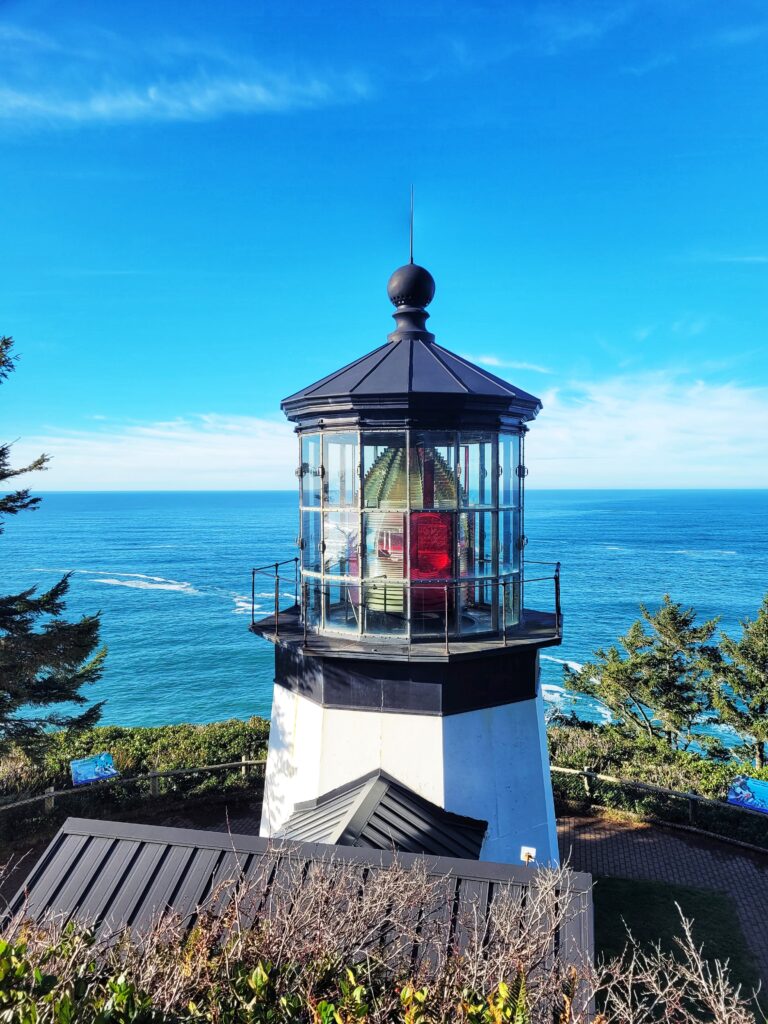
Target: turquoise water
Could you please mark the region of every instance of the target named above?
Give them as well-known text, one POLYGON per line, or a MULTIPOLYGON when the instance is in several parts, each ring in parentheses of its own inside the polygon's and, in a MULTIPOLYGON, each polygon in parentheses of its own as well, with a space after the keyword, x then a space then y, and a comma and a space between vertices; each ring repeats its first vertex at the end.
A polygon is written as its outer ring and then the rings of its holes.
MULTIPOLYGON (((250 567, 295 555, 296 495, 288 492, 144 493, 47 493, 39 509, 8 521, 0 545, 3 570, 0 592, 50 584, 66 569, 74 572, 67 614, 102 611, 104 640, 109 646, 108 666, 103 679, 90 690, 95 699, 106 699, 104 723, 144 725, 269 714, 273 673, 272 646, 249 633, 250 567)), ((546 652, 542 663, 545 698, 567 708, 574 703, 561 689, 562 661, 584 662, 595 647, 611 642, 637 615, 637 602, 656 603, 666 591, 706 616, 720 615, 722 627, 735 632, 740 618, 754 614, 768 586, 768 491, 529 491, 526 497, 527 558, 562 562, 563 645, 546 652)), ((527 594, 528 605, 551 607, 551 584, 537 584, 527 594)), ((269 587, 257 588, 260 611, 268 613, 274 595, 269 587)), ((581 715, 599 719, 603 712, 589 701, 575 702, 581 715)), ((537 566, 529 565, 527 576, 539 575, 537 566)))

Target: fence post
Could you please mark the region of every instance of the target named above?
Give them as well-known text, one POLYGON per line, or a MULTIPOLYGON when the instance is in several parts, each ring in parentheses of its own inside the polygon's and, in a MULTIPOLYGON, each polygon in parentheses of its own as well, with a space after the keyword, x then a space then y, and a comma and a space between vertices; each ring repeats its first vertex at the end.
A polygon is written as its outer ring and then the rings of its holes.
POLYGON ((154 798, 159 796, 159 779, 156 773, 150 773, 150 796, 154 798))
POLYGON ((689 794, 688 799, 688 816, 690 825, 695 825, 695 806, 696 802, 694 798, 689 794))
POLYGON ((45 789, 46 797, 44 803, 44 808, 46 813, 53 811, 55 803, 55 799, 53 795, 54 791, 54 786, 50 786, 45 789))
POLYGON ((245 762, 248 760, 246 755, 244 752, 241 756, 241 763, 242 761, 241 770, 241 775, 244 780, 247 775, 248 767, 245 762))
POLYGON ((587 765, 584 770, 583 779, 585 792, 588 799, 592 801, 594 794, 594 785, 592 779, 588 773, 594 769, 587 765))

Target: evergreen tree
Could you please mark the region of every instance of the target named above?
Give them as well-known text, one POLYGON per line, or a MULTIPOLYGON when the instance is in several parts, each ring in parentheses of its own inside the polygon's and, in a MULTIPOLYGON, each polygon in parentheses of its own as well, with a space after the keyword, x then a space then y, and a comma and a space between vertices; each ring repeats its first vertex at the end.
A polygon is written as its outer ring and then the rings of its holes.
MULTIPOLYGON (((85 684, 95 682, 102 673, 106 649, 99 647, 99 615, 85 616, 75 623, 61 619, 71 574, 67 574, 52 587, 40 595, 34 587, 0 598, 0 752, 13 743, 31 751, 40 745, 49 727, 87 728, 99 720, 102 704, 89 704, 81 691, 85 684), (52 705, 78 705, 83 711, 51 710, 52 705)), ((35 509, 41 499, 32 496, 27 487, 0 496, 0 534, 5 517, 35 509)), ((21 474, 44 469, 49 459, 43 454, 25 467, 13 469, 10 464, 10 444, 0 444, 0 484, 21 474)), ((15 366, 11 338, 0 336, 0 382, 6 379, 15 366)))
MULTIPOLYGON (((670 746, 686 748, 691 740, 694 727, 714 717, 709 683, 718 657, 716 648, 710 645, 717 623, 716 618, 696 626, 696 612, 674 601, 666 594, 659 609, 652 613, 644 606, 640 606, 642 618, 633 623, 628 632, 613 646, 595 651, 595 660, 574 671, 566 666, 565 681, 569 689, 593 696, 609 709, 617 722, 650 739, 664 739, 670 746)), ((698 736, 698 740, 704 744, 706 738, 698 736)))
POLYGON ((644 669, 648 691, 648 700, 670 746, 687 747, 691 740, 694 726, 714 717, 708 686, 713 661, 717 656, 716 648, 710 645, 717 626, 717 619, 708 620, 700 625, 695 625, 696 613, 693 608, 684 608, 666 594, 660 608, 652 614, 641 604, 642 621, 650 628, 644 653, 644 669))
POLYGON ((711 700, 723 719, 736 731, 753 757, 757 769, 766 767, 766 746, 768 742, 768 594, 766 594, 754 620, 746 619, 742 622, 742 637, 737 641, 722 633, 719 647, 722 657, 718 658, 712 674, 711 700))
POLYGON ((649 703, 651 695, 648 687, 645 649, 648 639, 643 631, 641 621, 636 621, 626 634, 618 638, 616 645, 595 651, 595 660, 585 664, 577 672, 567 665, 564 670, 565 684, 571 690, 592 696, 610 710, 615 721, 650 739, 658 738, 660 731, 649 703))

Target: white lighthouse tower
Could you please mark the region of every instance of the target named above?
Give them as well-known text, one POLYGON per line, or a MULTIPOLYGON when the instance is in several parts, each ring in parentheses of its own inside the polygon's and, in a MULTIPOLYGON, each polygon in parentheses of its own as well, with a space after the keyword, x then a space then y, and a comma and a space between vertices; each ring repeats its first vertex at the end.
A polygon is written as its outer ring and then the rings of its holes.
POLYGON ((411 263, 394 272, 387 287, 397 327, 377 349, 284 400, 281 406, 299 434, 300 525, 296 604, 251 626, 275 645, 275 681, 261 833, 439 852, 474 849, 474 856, 493 861, 557 863, 558 851, 539 675, 539 649, 560 643, 559 567, 552 568, 552 612, 528 609, 523 571, 523 440, 529 423, 542 408, 538 399, 439 346, 425 327, 435 282, 427 270, 411 263))

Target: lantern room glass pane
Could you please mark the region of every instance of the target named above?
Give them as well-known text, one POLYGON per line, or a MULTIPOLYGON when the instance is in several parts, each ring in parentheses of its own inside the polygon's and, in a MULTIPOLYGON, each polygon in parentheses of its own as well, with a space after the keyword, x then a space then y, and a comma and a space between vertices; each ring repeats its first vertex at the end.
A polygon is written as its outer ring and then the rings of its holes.
POLYGON ((414 637, 432 636, 436 638, 445 636, 447 619, 449 635, 455 633, 456 586, 449 581, 445 583, 435 583, 413 582, 411 586, 411 630, 414 637))
POLYGON ((410 542, 409 551, 410 579, 415 580, 453 579, 454 574, 454 514, 450 512, 423 511, 412 513, 410 523, 410 542))
POLYGON ((342 576, 359 576, 359 516, 358 512, 332 511, 324 513, 323 567, 325 575, 342 576))
POLYGON ((378 580, 363 583, 363 628, 365 633, 378 635, 401 636, 407 635, 408 618, 407 613, 407 594, 403 581, 378 580))
POLYGON ((322 559, 321 544, 321 514, 319 510, 303 510, 301 514, 301 562, 303 571, 320 572, 322 559))
POLYGON ((359 631, 360 597, 359 584, 346 582, 330 583, 326 581, 324 590, 325 596, 325 625, 327 629, 358 634, 359 631))
POLYGON ((304 586, 303 590, 304 598, 304 615, 308 628, 316 629, 320 627, 322 619, 322 583, 320 579, 308 577, 304 580, 304 586))
POLYGON ((407 503, 406 456, 406 440, 404 432, 375 432, 362 435, 363 452, 362 463, 363 485, 363 506, 369 508, 405 508, 407 503))
POLYGON ((497 629, 498 613, 498 585, 495 580, 475 579, 459 587, 459 632, 463 635, 473 635, 491 632, 497 629))
POLYGON ((482 577, 494 575, 496 571, 494 553, 494 533, 496 525, 496 514, 489 512, 468 512, 459 514, 459 537, 458 552, 460 576, 465 577, 482 577))
POLYGON ((455 454, 455 435, 451 432, 421 432, 414 431, 411 435, 409 484, 410 484, 410 508, 439 509, 452 509, 457 507, 457 488, 455 454))
POLYGON ((364 514, 364 542, 363 547, 364 561, 363 565, 365 578, 385 578, 402 581, 405 575, 405 518, 402 512, 370 512, 364 514))
POLYGON ((500 507, 509 506, 518 507, 520 503, 520 479, 517 473, 520 454, 520 439, 518 435, 508 434, 499 434, 498 461, 499 493, 498 502, 500 507))
POLYGON ((321 482, 322 476, 320 434, 310 434, 301 436, 301 465, 300 469, 301 487, 301 506, 306 507, 320 506, 321 500, 321 482))
POLYGON ((458 470, 461 503, 465 506, 486 507, 494 507, 493 485, 494 481, 493 448, 494 434, 461 434, 459 439, 458 470))
POLYGON ((521 524, 521 515, 519 509, 500 510, 499 514, 499 575, 503 575, 520 571, 521 550, 519 544, 521 524))
POLYGON ((325 454, 324 459, 324 502, 326 506, 337 507, 356 507, 358 500, 358 441, 356 433, 329 433, 324 435, 325 454))

